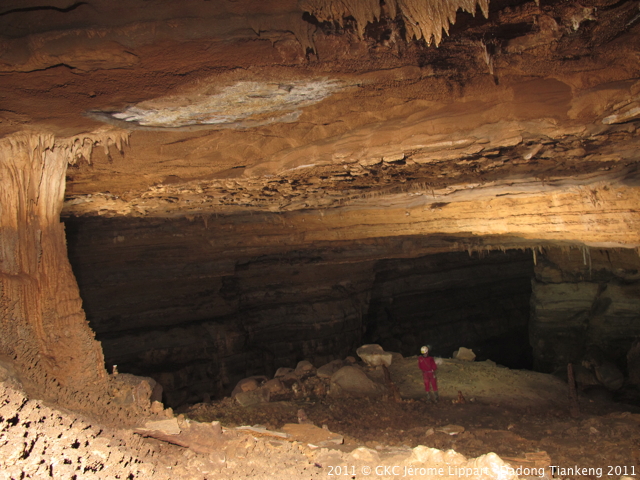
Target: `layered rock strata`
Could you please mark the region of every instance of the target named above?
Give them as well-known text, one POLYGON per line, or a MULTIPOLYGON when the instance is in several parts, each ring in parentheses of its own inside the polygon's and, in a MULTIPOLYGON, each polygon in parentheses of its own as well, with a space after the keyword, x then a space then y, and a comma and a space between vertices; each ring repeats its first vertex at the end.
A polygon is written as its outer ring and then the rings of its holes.
POLYGON ((603 351, 625 371, 627 361, 626 356, 640 331, 640 258, 635 250, 618 250, 551 248, 538 255, 532 287, 530 335, 534 354, 536 368, 545 371, 563 368, 570 362, 580 364, 588 353, 588 347, 595 346, 603 351))
POLYGON ((379 343, 387 350, 400 352, 406 356, 417 355, 421 345, 430 345, 434 355, 449 357, 461 346, 472 347, 481 360, 489 359, 514 368, 530 368, 532 360, 527 338, 531 290, 530 283, 533 272, 533 262, 530 252, 511 250, 506 252, 497 251, 469 255, 465 252, 430 255, 418 258, 379 261, 375 267, 375 279, 365 320, 366 340, 379 343))
MULTIPOLYGON (((518 251, 482 253, 450 252, 461 248, 460 237, 405 237, 354 242, 320 243, 313 248, 265 247, 257 252, 254 245, 219 245, 218 238, 224 227, 214 218, 207 219, 207 226, 199 219, 82 219, 67 219, 70 258, 76 272, 88 318, 103 347, 108 364, 117 364, 119 370, 152 376, 164 386, 167 401, 172 405, 227 393, 238 379, 253 375, 273 375, 278 367, 295 365, 299 360, 310 359, 316 366, 353 353, 365 337, 388 342, 388 349, 413 354, 422 342, 436 342, 439 353, 449 355, 464 342, 474 347, 520 336, 522 351, 525 347, 533 259, 530 252, 518 251), (455 332, 470 331, 463 339, 455 332)), ((511 365, 521 365, 513 358, 497 356, 495 347, 484 355, 511 365)))

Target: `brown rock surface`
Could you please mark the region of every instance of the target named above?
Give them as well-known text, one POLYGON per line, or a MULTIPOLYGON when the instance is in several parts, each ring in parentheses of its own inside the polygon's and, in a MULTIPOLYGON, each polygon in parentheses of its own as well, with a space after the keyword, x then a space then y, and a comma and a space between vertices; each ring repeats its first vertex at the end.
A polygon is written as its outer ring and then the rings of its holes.
POLYGON ((344 440, 341 435, 333 433, 328 430, 320 428, 311 424, 305 423, 303 424, 285 424, 282 428, 282 430, 292 436, 295 440, 318 447, 323 447, 342 444, 344 440))
MULTIPOLYGON (((62 1, 7 0, 0 7, 0 352, 3 378, 18 377, 31 398, 39 398, 129 425, 149 410, 155 382, 164 388, 163 400, 171 407, 227 394, 240 378, 272 374, 306 359, 318 366, 353 354, 357 346, 370 342, 411 357, 422 343, 433 343, 435 353, 445 356, 464 343, 482 359, 551 371, 582 360, 589 345, 601 348, 611 360, 594 368, 594 377, 625 395, 629 377, 637 378, 635 355, 627 356, 639 330, 640 185, 638 176, 640 111, 639 16, 635 1, 435 0, 431 2, 351 0, 221 1, 115 0, 62 1), (126 382, 107 374, 106 367, 153 380, 126 382)), ((10 475, 74 474, 68 463, 16 466, 40 437, 11 452, 10 475)), ((222 460, 191 457, 187 463, 204 476, 221 468, 222 460)), ((239 458, 271 447, 249 441, 236 447, 239 458)), ((129 456, 121 475, 164 477, 166 470, 131 471, 129 456)), ((282 382, 296 388, 300 400, 313 394, 292 375, 282 382)), ((85 446, 77 458, 83 474, 94 475, 85 446)), ((310 390, 321 393, 325 384, 318 378, 310 390)), ((420 458, 441 454, 421 450, 420 458)))

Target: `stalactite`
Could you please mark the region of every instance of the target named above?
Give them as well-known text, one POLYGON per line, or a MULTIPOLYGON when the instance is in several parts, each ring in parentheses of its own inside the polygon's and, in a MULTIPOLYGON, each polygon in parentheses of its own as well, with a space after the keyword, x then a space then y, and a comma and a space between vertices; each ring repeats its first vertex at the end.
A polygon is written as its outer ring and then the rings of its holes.
MULTIPOLYGON (((487 19, 488 17, 489 0, 388 0, 386 4, 389 15, 393 18, 399 13, 403 17, 408 38, 424 39, 429 46, 433 42, 437 47, 442 40, 443 30, 447 35, 450 25, 455 23, 456 13, 460 9, 475 15, 478 5, 487 19)), ((356 19, 356 26, 359 37, 363 38, 366 25, 380 18, 382 13, 379 0, 300 0, 299 5, 303 10, 312 13, 319 21, 335 21, 343 25, 344 18, 351 16, 356 19)))

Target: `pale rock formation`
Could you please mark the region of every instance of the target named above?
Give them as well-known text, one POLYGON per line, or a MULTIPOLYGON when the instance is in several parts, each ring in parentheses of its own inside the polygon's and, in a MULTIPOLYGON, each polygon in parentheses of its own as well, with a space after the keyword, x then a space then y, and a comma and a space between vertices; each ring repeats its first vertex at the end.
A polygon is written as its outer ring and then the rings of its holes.
POLYGON ((391 352, 385 352, 381 346, 376 344, 371 344, 367 345, 364 345, 358 348, 356 352, 363 362, 369 366, 379 366, 381 365, 390 366, 393 360, 391 352))
POLYGON ((474 361, 476 357, 476 355, 473 351, 472 349, 469 349, 465 347, 461 347, 453 353, 453 358, 458 360, 469 361, 474 361))

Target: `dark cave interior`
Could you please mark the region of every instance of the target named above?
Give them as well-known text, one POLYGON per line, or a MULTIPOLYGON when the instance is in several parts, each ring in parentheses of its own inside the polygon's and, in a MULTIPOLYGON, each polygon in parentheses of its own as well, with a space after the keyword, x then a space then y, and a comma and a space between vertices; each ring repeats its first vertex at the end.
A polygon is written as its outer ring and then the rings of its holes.
MULTIPOLYGON (((305 358, 318 367, 330 361, 352 355, 361 344, 373 343, 406 356, 415 356, 422 344, 431 344, 434 355, 449 357, 461 346, 473 349, 479 361, 488 359, 510 368, 563 372, 568 362, 583 363, 590 346, 596 346, 602 361, 613 362, 621 372, 626 372, 626 353, 631 347, 635 296, 638 285, 638 258, 634 252, 562 247, 530 248, 428 252, 436 240, 422 237, 297 248, 282 246, 256 256, 248 249, 216 250, 211 232, 224 231, 224 221, 214 217, 183 219, 121 219, 68 217, 66 223, 69 258, 77 278, 87 318, 103 348, 108 369, 117 364, 118 371, 153 377, 164 387, 166 404, 175 406, 223 396, 241 379, 253 375, 272 376, 279 367, 292 367, 305 358)), ((449 237, 438 242, 460 241, 449 237)))

